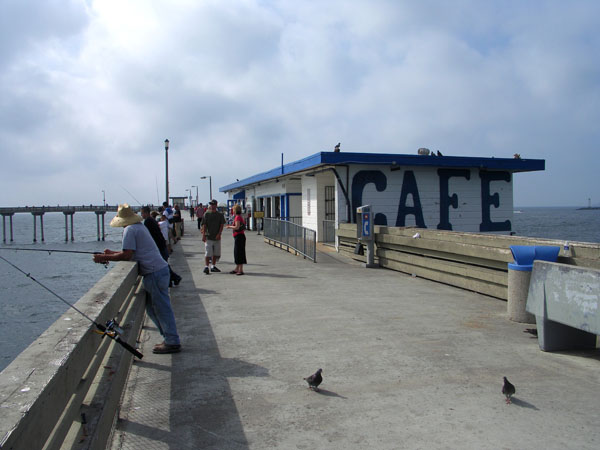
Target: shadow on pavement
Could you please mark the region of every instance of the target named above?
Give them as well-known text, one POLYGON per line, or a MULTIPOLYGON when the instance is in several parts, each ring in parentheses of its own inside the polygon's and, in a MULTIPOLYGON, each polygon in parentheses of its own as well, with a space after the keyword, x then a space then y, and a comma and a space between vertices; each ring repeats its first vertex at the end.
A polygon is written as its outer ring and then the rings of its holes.
POLYGON ((534 405, 518 398, 514 397, 512 397, 511 402, 513 404, 522 407, 535 410, 535 411, 539 411, 539 409, 534 405))

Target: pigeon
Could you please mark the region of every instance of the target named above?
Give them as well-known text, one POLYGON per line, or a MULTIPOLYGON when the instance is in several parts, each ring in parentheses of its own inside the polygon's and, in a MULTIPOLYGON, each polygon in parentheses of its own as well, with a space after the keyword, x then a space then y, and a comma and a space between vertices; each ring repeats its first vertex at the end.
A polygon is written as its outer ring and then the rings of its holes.
POLYGON ((506 377, 503 377, 504 383, 502 389, 502 393, 505 395, 506 399, 506 403, 509 404, 511 403, 511 397, 515 394, 516 390, 514 385, 510 383, 506 377))
POLYGON ((341 143, 338 143, 334 148, 334 152, 340 152, 341 143))
POLYGON ((438 149, 437 152, 437 156, 443 156, 443 155, 438 149))
POLYGON ((322 373, 322 369, 320 367, 314 374, 308 377, 304 378, 304 379, 308 384, 310 389, 317 391, 318 391, 318 387, 321 383, 323 380, 321 373, 322 373))

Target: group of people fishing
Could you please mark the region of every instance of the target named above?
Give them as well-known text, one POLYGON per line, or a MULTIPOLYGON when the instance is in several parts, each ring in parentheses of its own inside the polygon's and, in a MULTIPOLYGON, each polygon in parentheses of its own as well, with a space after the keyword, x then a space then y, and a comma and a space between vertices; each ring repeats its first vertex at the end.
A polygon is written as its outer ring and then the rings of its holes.
MULTIPOLYGON (((176 244, 181 238, 181 212, 176 204, 173 209, 164 201, 163 208, 153 212, 148 206, 141 207, 141 215, 136 214, 128 204, 119 205, 117 214, 110 223, 110 227, 123 227, 122 250, 116 251, 107 249, 102 253, 92 255, 95 263, 105 263, 112 261, 136 261, 143 279, 143 285, 146 291, 146 311, 163 338, 163 342, 154 346, 153 353, 161 354, 181 352, 181 341, 178 333, 169 293, 169 287, 179 284, 183 278, 172 270, 168 262, 171 247, 171 243, 176 244), (179 222, 174 219, 178 214, 179 222)), ((205 247, 205 267, 203 271, 207 275, 221 271, 216 265, 221 255, 221 235, 225 227, 233 230, 234 244, 234 260, 236 267, 228 273, 239 275, 244 275, 243 265, 247 263, 245 249, 245 235, 246 223, 242 215, 242 209, 240 205, 233 206, 234 217, 231 224, 227 226, 224 216, 217 208, 217 200, 211 200, 207 210, 195 210, 205 247)))

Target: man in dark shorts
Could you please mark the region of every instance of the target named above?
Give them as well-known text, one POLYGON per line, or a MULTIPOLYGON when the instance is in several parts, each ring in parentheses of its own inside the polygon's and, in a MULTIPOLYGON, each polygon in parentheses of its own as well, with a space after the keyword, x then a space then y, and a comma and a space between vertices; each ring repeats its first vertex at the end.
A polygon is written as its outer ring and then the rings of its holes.
POLYGON ((202 222, 202 239, 205 244, 205 267, 203 271, 207 276, 211 272, 220 272, 216 265, 221 255, 221 236, 225 223, 225 219, 222 213, 217 210, 217 201, 213 199, 209 204, 209 208, 204 214, 202 222))

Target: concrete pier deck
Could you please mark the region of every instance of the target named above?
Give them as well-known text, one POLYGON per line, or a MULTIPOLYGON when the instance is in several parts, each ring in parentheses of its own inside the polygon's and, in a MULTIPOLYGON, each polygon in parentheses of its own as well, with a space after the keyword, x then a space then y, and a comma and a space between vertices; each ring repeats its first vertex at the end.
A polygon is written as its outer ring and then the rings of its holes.
POLYGON ((541 353, 536 338, 525 331, 533 326, 508 321, 504 301, 383 269, 369 269, 334 253, 318 253, 317 264, 267 245, 255 232, 248 232, 246 276, 228 275, 233 266, 232 239, 228 229, 224 234, 221 273, 204 276, 204 248, 197 230, 188 224, 183 240, 176 245, 171 263, 184 281, 170 291, 184 350, 174 355, 152 355, 152 346, 162 340, 150 321, 142 332, 143 361, 134 361, 111 449, 387 449, 416 448, 529 449, 600 448, 600 352, 541 353), (324 380, 320 392, 309 391, 302 379, 322 367, 324 380), (503 375, 517 386, 513 404, 507 405, 501 392, 503 375))

